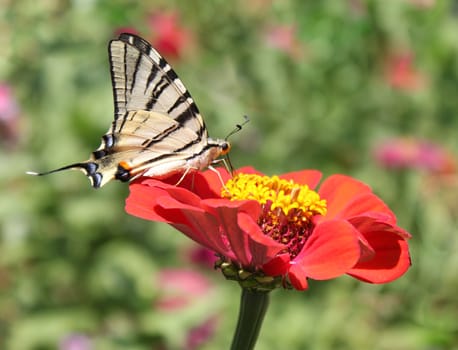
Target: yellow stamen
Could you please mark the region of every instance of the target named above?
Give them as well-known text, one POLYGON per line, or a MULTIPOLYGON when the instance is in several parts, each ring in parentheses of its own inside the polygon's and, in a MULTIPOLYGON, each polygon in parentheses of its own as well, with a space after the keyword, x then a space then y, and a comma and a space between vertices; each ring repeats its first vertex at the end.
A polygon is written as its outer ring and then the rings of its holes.
POLYGON ((314 215, 326 215, 326 200, 321 199, 317 192, 313 191, 306 185, 301 185, 289 180, 281 179, 277 176, 270 177, 253 174, 237 174, 226 183, 226 187, 222 191, 222 197, 232 200, 257 200, 263 207, 268 206, 269 217, 278 217, 281 211, 285 215, 290 222, 300 222, 305 225, 314 215))

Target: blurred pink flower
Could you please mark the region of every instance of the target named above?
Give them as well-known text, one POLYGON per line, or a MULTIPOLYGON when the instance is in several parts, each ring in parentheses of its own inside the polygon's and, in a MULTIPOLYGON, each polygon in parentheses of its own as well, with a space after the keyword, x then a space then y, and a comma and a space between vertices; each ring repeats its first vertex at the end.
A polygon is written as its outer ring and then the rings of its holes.
POLYGON ((436 0, 408 0, 411 4, 418 7, 418 8, 422 8, 427 9, 431 8, 436 4, 436 0))
POLYGON ((93 349, 92 344, 90 338, 83 334, 82 334, 74 333, 76 334, 71 334, 66 336, 60 343, 59 346, 59 350, 89 350, 93 349))
POLYGON ((215 268, 215 263, 218 259, 214 252, 209 249, 204 247, 200 245, 195 244, 192 248, 187 251, 187 260, 193 264, 207 268, 215 268))
POLYGON ((264 34, 265 41, 267 45, 280 51, 288 55, 294 59, 301 59, 304 55, 304 48, 302 44, 298 39, 297 32, 297 27, 294 25, 270 25, 266 30, 264 34))
MULTIPOLYGON (((204 275, 192 270, 186 269, 164 269, 159 274, 156 284, 160 286, 159 296, 155 305, 157 310, 175 314, 191 306, 196 302, 204 300, 208 300, 213 289, 212 284, 204 275)), ((217 316, 213 315, 206 318, 203 322, 197 321, 195 326, 186 330, 187 334, 183 348, 187 350, 194 350, 199 348, 215 333, 215 329, 217 325, 217 316)))
POLYGON ((20 133, 19 127, 20 117, 20 109, 18 104, 9 85, 0 82, 0 137, 1 141, 5 146, 10 148, 15 146, 19 139, 20 133))
POLYGON ((364 0, 347 0, 347 5, 350 15, 357 18, 362 17, 366 15, 368 10, 367 7, 368 6, 364 0))
POLYGON ((178 12, 158 12, 149 16, 147 20, 152 35, 150 41, 155 48, 162 54, 168 58, 181 58, 184 48, 192 42, 192 32, 183 26, 182 26, 178 12))
POLYGON ((375 153, 375 157, 379 164, 387 168, 408 169, 419 169, 427 171, 431 173, 446 173, 456 171, 456 164, 453 160, 453 157, 443 148, 428 141, 411 138, 399 138, 385 141, 376 147, 375 153))
POLYGON ((189 331, 187 335, 185 349, 188 350, 193 350, 198 349, 214 335, 216 330, 218 320, 216 316, 212 316, 198 326, 193 328, 189 331))
POLYGON ((209 281, 204 275, 192 270, 180 269, 164 269, 159 274, 156 284, 161 287, 160 294, 155 305, 159 310, 173 312, 176 310, 184 308, 191 305, 195 301, 207 297, 213 287, 209 281))
POLYGON ((388 82, 393 88, 401 90, 410 91, 416 90, 424 87, 427 78, 419 71, 415 68, 413 63, 414 57, 412 52, 405 52, 396 54, 395 54, 388 58, 386 64, 386 78, 388 82))

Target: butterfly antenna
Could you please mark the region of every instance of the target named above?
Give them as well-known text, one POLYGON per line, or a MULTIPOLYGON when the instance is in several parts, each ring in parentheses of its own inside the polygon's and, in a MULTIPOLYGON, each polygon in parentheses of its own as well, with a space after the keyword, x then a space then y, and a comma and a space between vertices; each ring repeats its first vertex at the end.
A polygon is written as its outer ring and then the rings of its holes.
POLYGON ((31 175, 38 176, 42 176, 66 170, 73 169, 86 169, 86 167, 87 167, 85 163, 75 163, 60 168, 45 172, 39 172, 27 171, 26 174, 31 175))
POLYGON ((241 130, 242 130, 243 126, 249 122, 250 120, 248 116, 246 114, 244 117, 244 121, 240 124, 236 124, 236 127, 223 139, 227 141, 228 138, 241 130))
MULTIPOLYGON (((240 124, 236 124, 236 126, 225 138, 226 142, 228 138, 234 134, 242 130, 243 126, 249 122, 250 120, 248 116, 246 115, 244 115, 244 121, 240 124)), ((226 168, 230 173, 233 177, 234 173, 234 168, 232 164, 228 153, 225 157, 224 159, 224 163, 226 168)))

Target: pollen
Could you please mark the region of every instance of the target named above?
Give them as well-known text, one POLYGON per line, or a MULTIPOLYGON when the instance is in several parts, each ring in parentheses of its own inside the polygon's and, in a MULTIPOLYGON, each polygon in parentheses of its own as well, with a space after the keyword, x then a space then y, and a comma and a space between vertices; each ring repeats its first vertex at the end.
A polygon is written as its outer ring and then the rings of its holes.
POLYGON ((320 198, 319 194, 311 189, 306 185, 298 184, 290 180, 281 179, 277 176, 268 177, 255 174, 245 174, 241 173, 236 175, 228 181, 222 191, 222 197, 232 200, 254 200, 260 203, 262 208, 262 213, 258 220, 258 223, 264 233, 279 242, 284 244, 288 247, 287 250, 293 257, 298 254, 305 243, 313 228, 313 217, 318 216, 322 216, 326 214, 326 200, 320 198))

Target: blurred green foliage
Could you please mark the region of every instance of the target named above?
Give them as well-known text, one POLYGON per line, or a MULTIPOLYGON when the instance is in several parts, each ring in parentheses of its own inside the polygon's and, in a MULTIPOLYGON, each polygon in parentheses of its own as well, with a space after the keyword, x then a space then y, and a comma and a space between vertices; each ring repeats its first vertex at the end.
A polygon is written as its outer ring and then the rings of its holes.
POLYGON ((201 271, 217 285, 217 297, 187 310, 167 315, 153 307, 162 288, 155 281, 160 269, 190 265, 182 253, 193 245, 172 229, 128 216, 122 209, 128 192, 126 184, 114 183, 94 192, 81 173, 58 174, 44 178, 26 177, 25 170, 47 170, 87 158, 111 123, 113 107, 106 46, 121 28, 132 28, 148 39, 154 36, 148 17, 156 13, 178 13, 180 26, 192 37, 192 46, 179 57, 168 57, 199 106, 212 136, 223 137, 247 114, 252 121, 232 139, 234 146, 231 156, 235 166, 250 165, 270 174, 306 168, 321 169, 325 174, 346 173, 369 183, 397 214, 400 224, 414 235, 411 244, 413 267, 403 278, 384 286, 367 285, 345 277, 325 282, 312 282, 307 292, 276 291, 256 349, 458 349, 458 275, 457 184, 415 170, 391 171, 376 165, 372 151, 379 141, 392 137, 407 136, 431 140, 456 153, 458 149, 458 2, 451 0, 250 1, 227 1, 30 0, 4 1, 0 8, 0 82, 10 86, 20 106, 13 138, 1 143, 0 258, 0 349, 20 350, 65 348, 62 341, 71 334, 82 334, 89 338, 93 349, 182 349, 187 332, 215 314, 218 318, 216 333, 201 349, 228 349, 236 319, 239 294, 238 287, 209 269, 201 271), (389 66, 392 55, 407 54, 407 73, 389 66))

